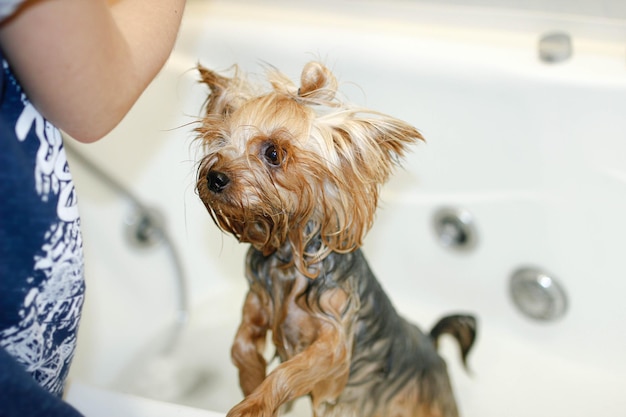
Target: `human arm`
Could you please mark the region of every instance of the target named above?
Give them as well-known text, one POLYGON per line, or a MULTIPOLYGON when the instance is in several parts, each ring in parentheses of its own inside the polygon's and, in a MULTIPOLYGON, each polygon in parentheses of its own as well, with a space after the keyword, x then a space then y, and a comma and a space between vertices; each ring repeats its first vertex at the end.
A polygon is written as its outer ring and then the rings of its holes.
POLYGON ((174 45, 182 16, 185 0, 119 0, 115 1, 97 0, 27 0, 17 13, 0 25, 0 45, 29 98, 41 113, 54 124, 79 141, 88 142, 98 140, 118 124, 165 63, 174 45))

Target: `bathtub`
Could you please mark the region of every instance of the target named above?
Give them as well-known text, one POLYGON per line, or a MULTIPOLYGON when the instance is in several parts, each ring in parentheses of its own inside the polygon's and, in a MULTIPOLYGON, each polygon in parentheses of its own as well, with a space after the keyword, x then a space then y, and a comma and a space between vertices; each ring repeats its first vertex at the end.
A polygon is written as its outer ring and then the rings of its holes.
MULTIPOLYGON (((188 4, 178 44, 165 68, 123 122, 104 140, 92 145, 70 144, 72 148, 159 215, 168 244, 139 245, 128 238, 135 209, 126 194, 102 179, 86 162, 70 154, 82 214, 88 289, 78 347, 68 389, 68 400, 91 416, 120 401, 148 402, 156 408, 181 407, 178 415, 205 410, 223 413, 242 398, 228 354, 246 289, 242 266, 246 247, 218 231, 194 192, 195 170, 199 154, 192 132, 207 93, 192 70, 197 62, 222 71, 236 63, 248 72, 262 73, 262 65, 269 62, 296 80, 305 61, 319 58, 335 71, 345 95, 352 101, 404 119, 420 129, 428 143, 416 146, 384 189, 375 225, 366 239, 364 252, 400 312, 426 330, 442 315, 458 311, 474 313, 479 319, 479 337, 465 371, 452 341, 444 340, 441 350, 448 363, 462 415, 481 417, 622 415, 626 407, 626 337, 621 329, 626 319, 626 265, 622 238, 626 229, 626 25, 624 21, 491 9, 449 7, 409 2, 294 2, 192 1, 188 4), (511 292, 512 275, 522 267, 544 271, 560 289, 562 310, 556 316, 540 320, 521 311, 511 292), (449 246, 433 225, 442 208, 469 215, 473 245, 449 246), (538 39, 555 31, 571 36, 572 55, 559 62, 544 62, 538 58, 538 39)), ((292 415, 310 415, 305 399, 295 406, 292 415)), ((129 407, 126 415, 153 415, 140 407, 129 407)))

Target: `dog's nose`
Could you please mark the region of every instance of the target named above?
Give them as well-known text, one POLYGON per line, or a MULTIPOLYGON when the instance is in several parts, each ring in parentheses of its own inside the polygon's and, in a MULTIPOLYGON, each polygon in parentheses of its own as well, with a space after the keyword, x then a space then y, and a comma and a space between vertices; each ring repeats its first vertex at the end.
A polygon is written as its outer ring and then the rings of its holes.
POLYGON ((216 193, 220 193, 226 188, 230 181, 229 177, 225 174, 221 172, 217 171, 209 171, 207 175, 207 182, 209 190, 216 193))

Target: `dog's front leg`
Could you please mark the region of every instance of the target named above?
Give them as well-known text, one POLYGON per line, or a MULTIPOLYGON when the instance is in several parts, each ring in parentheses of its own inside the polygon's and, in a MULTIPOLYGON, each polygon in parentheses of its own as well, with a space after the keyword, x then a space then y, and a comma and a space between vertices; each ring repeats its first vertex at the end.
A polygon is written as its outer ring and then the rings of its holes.
POLYGON ((307 348, 281 364, 273 371, 267 377, 256 389, 228 413, 226 417, 270 417, 275 416, 279 408, 283 404, 306 394, 313 393, 315 403, 327 400, 332 401, 341 393, 349 377, 350 351, 345 333, 339 324, 324 320, 320 326, 317 339, 307 348))
POLYGON ((238 369, 240 386, 245 396, 253 392, 262 382, 265 378, 267 364, 263 354, 266 343, 266 338, 269 322, 269 313, 262 299, 258 294, 251 290, 247 294, 243 309, 242 320, 233 343, 231 351, 231 355, 234 363, 238 369))

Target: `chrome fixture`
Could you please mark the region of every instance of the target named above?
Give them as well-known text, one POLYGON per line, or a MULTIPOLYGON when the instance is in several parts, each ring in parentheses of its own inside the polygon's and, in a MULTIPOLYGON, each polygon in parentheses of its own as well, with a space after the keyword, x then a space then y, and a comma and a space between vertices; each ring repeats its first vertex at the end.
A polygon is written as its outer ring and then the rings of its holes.
POLYGON ((516 307, 526 316, 533 319, 541 321, 554 321, 562 317, 567 311, 568 303, 566 294, 562 286, 554 276, 538 268, 530 267, 525 267, 517 270, 512 274, 509 284, 510 295, 516 307))
POLYGON ((127 218, 125 222, 127 239, 132 246, 139 248, 149 248, 154 247, 162 243, 165 236, 164 232, 165 230, 164 218, 160 211, 153 208, 134 206, 134 210, 127 218))
POLYGON ((571 57, 573 52, 572 41, 569 34, 562 32, 551 32, 545 34, 539 39, 538 46, 538 54, 541 61, 548 63, 557 63, 565 61, 571 57))
POLYGON ((437 210, 433 217, 433 224, 435 233, 438 240, 441 245, 452 250, 467 251, 475 248, 478 241, 477 233, 473 217, 466 209, 446 207, 437 210))

